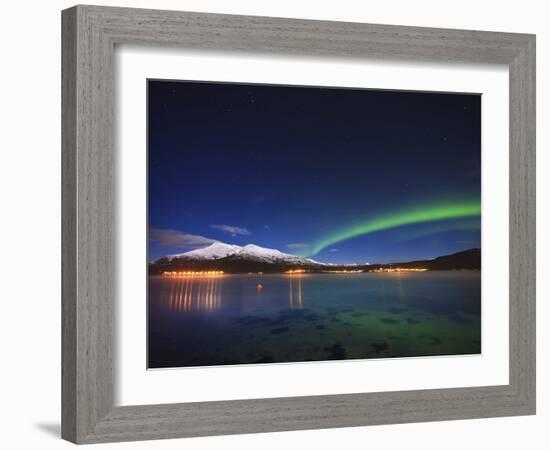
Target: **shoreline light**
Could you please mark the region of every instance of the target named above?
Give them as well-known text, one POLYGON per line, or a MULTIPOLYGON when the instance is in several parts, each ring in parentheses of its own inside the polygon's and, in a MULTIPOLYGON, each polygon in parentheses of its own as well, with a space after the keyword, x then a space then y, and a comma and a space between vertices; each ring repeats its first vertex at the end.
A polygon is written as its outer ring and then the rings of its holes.
POLYGON ((430 270, 426 268, 403 268, 397 267, 395 268, 381 268, 372 270, 372 272, 380 273, 385 272, 424 272, 430 270))
POLYGON ((197 276, 217 276, 222 275, 225 273, 222 271, 164 271, 163 276, 172 277, 176 277, 197 276))
POLYGON ((346 274, 361 273, 365 272, 364 270, 360 269, 344 269, 340 270, 334 269, 336 270, 325 270, 321 273, 329 273, 342 274, 346 274))

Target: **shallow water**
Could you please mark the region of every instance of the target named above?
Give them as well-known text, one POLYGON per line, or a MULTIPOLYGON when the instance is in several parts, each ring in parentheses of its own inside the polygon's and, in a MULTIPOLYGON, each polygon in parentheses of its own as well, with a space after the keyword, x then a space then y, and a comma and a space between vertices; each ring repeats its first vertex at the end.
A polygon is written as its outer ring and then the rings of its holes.
POLYGON ((216 277, 192 277, 174 278, 155 276, 149 277, 148 355, 150 368, 306 361, 469 354, 479 354, 481 350, 481 281, 479 271, 448 271, 450 272, 274 275, 224 275, 216 277), (259 283, 263 284, 263 289, 256 288, 259 283))

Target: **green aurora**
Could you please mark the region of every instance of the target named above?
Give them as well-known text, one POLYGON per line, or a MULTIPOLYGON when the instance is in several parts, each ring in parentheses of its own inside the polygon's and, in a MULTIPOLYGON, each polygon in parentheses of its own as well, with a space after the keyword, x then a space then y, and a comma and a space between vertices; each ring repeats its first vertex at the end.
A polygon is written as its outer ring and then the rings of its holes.
MULTIPOLYGON (((342 229, 323 238, 312 245, 310 249, 304 252, 301 256, 310 257, 316 255, 324 249, 337 243, 360 236, 376 232, 409 225, 453 219, 462 219, 466 218, 479 217, 481 213, 481 206, 480 201, 465 201, 456 203, 437 204, 414 209, 404 210, 374 218, 363 223, 342 229)), ((457 224, 449 224, 448 229, 457 229, 457 224)), ((472 222, 465 222, 465 228, 472 228, 472 222)), ((448 225, 441 224, 437 228, 439 232, 448 225)), ((458 227, 461 226, 459 221, 458 227)))

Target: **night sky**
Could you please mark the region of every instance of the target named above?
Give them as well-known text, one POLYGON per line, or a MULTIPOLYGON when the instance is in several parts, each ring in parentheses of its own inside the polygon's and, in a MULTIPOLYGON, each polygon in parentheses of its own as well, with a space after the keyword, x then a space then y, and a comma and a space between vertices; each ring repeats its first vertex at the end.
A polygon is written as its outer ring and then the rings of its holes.
POLYGON ((410 92, 148 80, 148 190, 149 260, 206 246, 213 241, 242 245, 250 243, 312 258, 319 261, 340 263, 389 262, 433 257, 480 246, 481 140, 481 97, 477 95, 410 92))

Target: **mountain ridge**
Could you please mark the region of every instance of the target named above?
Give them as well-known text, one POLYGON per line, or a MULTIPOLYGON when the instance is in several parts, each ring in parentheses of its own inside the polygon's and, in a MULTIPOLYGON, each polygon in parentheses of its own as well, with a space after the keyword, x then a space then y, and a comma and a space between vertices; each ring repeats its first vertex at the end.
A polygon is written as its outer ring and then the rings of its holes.
POLYGON ((308 263, 321 265, 324 263, 319 263, 309 259, 286 253, 274 249, 262 247, 254 244, 249 244, 242 246, 227 244, 217 241, 206 247, 179 254, 172 255, 168 255, 155 262, 157 263, 168 261, 172 262, 176 261, 183 262, 190 260, 217 260, 230 257, 245 258, 268 262, 282 261, 297 264, 304 264, 308 263))
POLYGON ((276 273, 299 269, 309 272, 322 272, 344 270, 371 271, 389 269, 397 267, 407 269, 448 270, 481 270, 481 249, 474 248, 426 260, 418 260, 380 264, 343 264, 323 263, 279 251, 279 250, 261 247, 254 244, 249 244, 242 246, 227 244, 217 241, 209 246, 183 253, 165 256, 150 264, 148 271, 152 274, 168 271, 195 270, 222 270, 228 273, 246 273, 253 272, 276 273))

